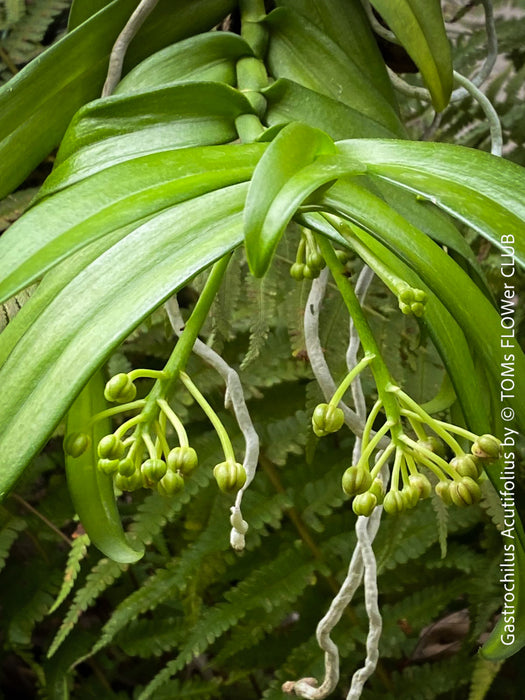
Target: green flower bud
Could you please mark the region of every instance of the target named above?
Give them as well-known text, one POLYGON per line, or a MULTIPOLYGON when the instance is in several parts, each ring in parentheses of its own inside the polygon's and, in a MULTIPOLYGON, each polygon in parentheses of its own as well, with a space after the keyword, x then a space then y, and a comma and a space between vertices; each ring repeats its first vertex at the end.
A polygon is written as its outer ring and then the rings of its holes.
POLYGON ((450 496, 453 503, 458 506, 466 506, 478 502, 481 498, 481 490, 478 484, 470 477, 466 476, 459 481, 455 481, 450 484, 450 496))
POLYGON ((489 434, 484 434, 475 441, 471 447, 471 451, 474 456, 489 463, 495 461, 501 457, 501 441, 489 434))
POLYGON ((239 463, 231 461, 226 461, 216 465, 213 470, 213 474, 221 491, 228 493, 232 493, 237 491, 243 487, 246 481, 246 473, 244 467, 239 463))
POLYGON ((404 315, 410 315, 412 312, 411 306, 408 304, 403 303, 405 302, 399 302, 399 307, 401 311, 404 315))
POLYGON ((451 505, 452 501, 450 491, 450 481, 439 481, 435 488, 435 492, 445 505, 451 505))
POLYGON ((88 449, 91 443, 91 437, 86 433, 78 432, 74 432, 65 436, 63 444, 63 448, 65 453, 74 458, 79 457, 88 449))
POLYGON ((157 482, 157 489, 159 493, 164 496, 168 496, 176 494, 184 489, 184 480, 182 476, 174 471, 168 470, 164 476, 157 482))
POLYGON ((117 473, 114 480, 114 483, 117 488, 122 491, 135 491, 143 486, 143 481, 142 476, 139 470, 135 470, 133 474, 129 476, 125 476, 117 473))
POLYGON ((344 473, 342 479, 342 488, 346 495, 351 496, 362 494, 368 490, 371 485, 372 481, 369 471, 363 467, 351 466, 344 473))
POLYGON ((143 462, 140 469, 145 482, 149 485, 156 483, 166 474, 167 468, 167 464, 162 459, 156 458, 154 459, 150 458, 143 462))
POLYGON ((125 451, 124 443, 115 436, 117 435, 111 434, 105 436, 99 441, 97 449, 98 455, 100 458, 115 459, 121 459, 125 451))
POLYGON ((103 458, 98 460, 97 464, 97 468, 103 473, 107 475, 111 475, 115 473, 118 469, 119 463, 119 459, 109 459, 103 458))
POLYGON ((303 277, 306 279, 313 279, 319 276, 319 270, 317 270, 313 268, 306 264, 303 269, 303 277))
POLYGON ((414 487, 418 490, 420 499, 424 499, 428 498, 431 494, 432 488, 431 484, 429 480, 425 475, 421 474, 415 474, 409 476, 409 482, 410 486, 414 487))
POLYGON ((306 259, 306 263, 308 267, 319 272, 325 267, 325 263, 324 258, 319 254, 321 253, 311 253, 307 254, 306 259))
POLYGON ((390 491, 384 496, 383 506, 384 510, 389 514, 393 515, 401 512, 405 509, 405 505, 403 497, 400 491, 390 491))
POLYGON ((352 504, 352 508, 355 514, 359 516, 370 516, 377 504, 377 499, 375 495, 369 491, 368 491, 355 497, 352 504))
POLYGON ((107 401, 121 403, 127 403, 134 400, 136 393, 136 387, 126 373, 121 373, 112 377, 105 386, 104 395, 107 401))
POLYGON ((136 470, 136 467, 134 461, 128 457, 119 461, 118 466, 118 473, 123 476, 129 477, 129 476, 133 475, 136 470))
POLYGON ((168 455, 167 460, 168 469, 175 472, 178 471, 185 475, 189 475, 198 466, 198 459, 197 454, 193 448, 186 446, 173 448, 168 455))
POLYGON ((399 286, 399 291, 398 295, 399 301, 406 305, 410 305, 414 300, 414 290, 409 286, 405 284, 399 286))
POLYGON ((441 439, 434 436, 427 436, 426 440, 418 440, 417 444, 429 450, 438 456, 446 459, 448 454, 447 447, 441 439))
POLYGON ((414 297, 414 301, 417 303, 425 304, 427 300, 428 296, 426 292, 424 290, 418 289, 414 289, 413 291, 414 297))
POLYGON ((418 318, 422 317, 424 315, 425 311, 425 305, 421 303, 417 302, 413 302, 410 307, 412 314, 418 318))
POLYGON ((341 428, 344 423, 344 414, 342 409, 325 403, 320 403, 314 410, 312 418, 312 425, 314 433, 319 437, 322 437, 330 433, 336 432, 341 428))
POLYGON ((479 469, 474 457, 466 454, 452 459, 449 464, 460 476, 467 477, 467 476, 475 480, 479 479, 479 469))
POLYGON ((302 281, 304 277, 303 270, 304 272, 304 264, 297 262, 291 265, 290 272, 291 277, 297 281, 302 281))
POLYGON ((375 478, 372 483, 368 490, 369 492, 373 494, 376 498, 377 505, 382 505, 384 500, 385 493, 384 488, 382 482, 379 478, 375 478))
POLYGON ((335 252, 338 259, 341 264, 345 265, 348 261, 350 257, 348 252, 343 250, 338 249, 335 252))
POLYGON ((405 508, 408 509, 414 508, 417 504, 420 498, 419 490, 416 486, 408 485, 409 486, 404 486, 400 492, 405 508))

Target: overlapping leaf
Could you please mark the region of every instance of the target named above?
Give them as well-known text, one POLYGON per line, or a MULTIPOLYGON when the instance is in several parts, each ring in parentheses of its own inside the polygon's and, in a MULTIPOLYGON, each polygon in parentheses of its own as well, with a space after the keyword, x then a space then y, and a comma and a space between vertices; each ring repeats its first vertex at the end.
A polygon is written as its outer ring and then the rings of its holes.
POLYGON ((0 379, 3 389, 0 399, 0 447, 4 467, 1 474, 0 497, 8 491, 31 459, 38 451, 91 374, 135 326, 184 283, 242 241, 242 212, 248 185, 243 183, 218 190, 166 209, 114 244, 74 276, 39 313, 11 351, 0 370, 0 379))
MULTIPOLYGON (((136 0, 114 0, 103 9, 47 50, 37 61, 32 62, 0 89, 0 159, 2 163, 0 186, 0 198, 12 191, 59 142, 71 118, 80 106, 99 95, 106 75, 108 57, 115 40, 136 5, 136 0)), ((177 4, 175 20, 172 3, 168 0, 161 0, 128 49, 125 66, 128 70, 154 51, 181 39, 209 29, 222 19, 233 7, 233 0, 182 0, 177 4)))
POLYGON ((418 67, 431 95, 435 107, 439 112, 447 106, 452 89, 453 77, 451 50, 445 28, 439 0, 371 0, 371 4, 377 9, 418 67))

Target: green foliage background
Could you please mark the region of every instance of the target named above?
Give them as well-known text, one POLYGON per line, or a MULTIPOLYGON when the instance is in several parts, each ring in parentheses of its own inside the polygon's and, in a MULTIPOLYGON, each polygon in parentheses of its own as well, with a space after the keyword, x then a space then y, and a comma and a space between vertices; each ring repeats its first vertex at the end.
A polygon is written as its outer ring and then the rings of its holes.
MULTIPOLYGON (((149 547, 145 558, 131 567, 101 558, 75 523, 64 478, 60 429, 0 510, 0 602, 2 614, 0 672, 0 693, 9 698, 138 698, 147 689, 156 698, 282 699, 281 685, 284 680, 321 675, 322 659, 314 638, 315 628, 344 577, 355 541, 354 516, 340 489, 340 476, 349 463, 353 439, 347 431, 317 443, 310 430, 310 414, 321 397, 303 354, 302 313, 309 285, 292 281, 287 272, 296 252, 297 234, 292 231, 280 246, 273 267, 263 281, 251 278, 240 252, 214 307, 206 332, 230 364, 241 368, 241 377, 262 443, 261 470, 246 497, 245 517, 250 523, 246 551, 240 555, 229 550, 228 497, 218 493, 210 469, 220 458, 219 442, 194 405, 181 396, 174 404, 199 449, 200 465, 181 498, 138 494, 122 499, 121 509, 130 530, 149 547)), ((380 667, 365 689, 364 699, 518 698, 525 683, 523 652, 500 667, 479 660, 474 653, 502 601, 498 569, 501 545, 496 526, 501 523, 498 502, 488 492, 480 506, 444 511, 437 502, 424 502, 412 513, 391 518, 376 539, 381 609, 384 619, 380 667), (452 613, 468 610, 472 626, 461 634, 456 624, 445 648, 432 647, 427 626, 452 613)), ((438 357, 415 323, 398 313, 396 301, 377 280, 367 302, 367 314, 392 372, 415 399, 423 401, 435 395, 444 374, 438 357)), ((525 69, 525 53, 521 43, 525 20, 499 20, 498 31, 507 58, 488 89, 503 119, 510 158, 525 165, 523 105, 518 101, 525 69)), ((139 366, 162 369, 174 340, 163 311, 158 311, 125 342, 108 362, 108 375, 139 366)), ((359 593, 335 632, 342 656, 343 679, 334 697, 346 697, 348 674, 363 663, 367 624, 363 598, 359 593)), ((467 100, 446 111, 436 138, 483 148, 487 147, 487 130, 475 108, 467 100)), ((342 377, 347 320, 339 295, 331 293, 323 316, 322 341, 335 377, 342 377)), ((232 415, 221 409, 223 387, 217 375, 193 358, 188 370, 234 435, 232 415)), ((466 73, 483 52, 482 34, 475 27, 457 37, 455 61, 466 73)), ((498 256, 466 231, 496 295, 499 291, 498 256)), ((0 220, 4 225, 16 217, 35 191, 25 186, 0 204, 0 220)), ((403 106, 405 118, 416 136, 429 118, 423 106, 407 100, 403 106)), ((11 40, 42 4, 48 21, 68 3, 37 3, 12 26, 11 40)), ((32 59, 39 37, 25 28, 27 43, 18 54, 5 44, 16 64, 32 59)), ((180 296, 185 310, 191 309, 201 282, 198 277, 180 296)), ((523 503, 524 469, 517 473, 523 503)), ((4 324, 17 309, 5 306, 4 324)), ((371 382, 367 396, 374 401, 371 382)))

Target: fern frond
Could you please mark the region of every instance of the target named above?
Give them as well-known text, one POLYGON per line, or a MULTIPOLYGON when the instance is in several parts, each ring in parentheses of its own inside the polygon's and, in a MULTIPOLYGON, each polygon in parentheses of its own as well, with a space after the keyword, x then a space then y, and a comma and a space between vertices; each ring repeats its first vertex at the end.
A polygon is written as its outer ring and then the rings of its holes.
POLYGON ((482 499, 480 503, 481 507, 485 510, 490 517, 492 521, 500 531, 504 529, 504 512, 500 497, 491 482, 486 480, 481 483, 482 499))
POLYGON ((0 572, 4 567, 11 547, 16 540, 19 534, 25 529, 27 525, 25 520, 17 516, 12 515, 9 511, 2 507, 0 511, 1 520, 2 522, 0 528, 0 572))
POLYGON ((169 615, 164 608, 161 615, 156 615, 154 619, 145 619, 133 621, 123 634, 117 636, 116 642, 127 655, 143 658, 149 658, 153 656, 159 656, 163 653, 172 649, 175 642, 183 636, 184 632, 182 618, 169 615))
POLYGON ((27 62, 42 50, 41 42, 55 17, 70 6, 70 0, 34 0, 34 2, 27 5, 27 12, 12 26, 11 30, 4 43, 4 47, 13 62, 17 64, 27 62))
POLYGON ((432 507, 435 514, 438 533, 438 537, 441 553, 441 558, 444 559, 447 555, 448 520, 448 509, 441 499, 433 492, 431 499, 432 507))
POLYGON ((59 569, 50 569, 46 566, 35 566, 32 570, 33 579, 28 583, 32 589, 29 594, 23 594, 22 603, 16 606, 16 610, 9 623, 7 635, 10 645, 17 647, 28 647, 31 642, 31 635, 36 624, 43 620, 53 602, 61 578, 59 569))
POLYGON ((88 534, 82 534, 74 539, 68 557, 65 572, 61 588, 57 597, 54 603, 47 613, 50 614, 54 612, 68 596, 74 585, 81 567, 81 562, 86 556, 90 540, 88 534))
POLYGON ((88 575, 85 584, 78 590, 70 607, 52 643, 48 652, 48 657, 52 656, 67 637, 76 624, 82 613, 86 611, 99 597, 99 596, 117 580, 128 567, 128 565, 119 564, 111 560, 103 558, 96 564, 88 575))
POLYGON ((475 661, 474 665, 474 669, 472 674, 468 700, 484 700, 495 678, 503 665, 503 661, 497 662, 490 661, 478 656, 475 661))
POLYGON ((200 654, 219 637, 234 626, 252 610, 260 607, 269 612, 283 600, 295 600, 306 587, 312 583, 312 576, 317 566, 316 562, 305 560, 304 552, 298 549, 294 551, 286 551, 277 557, 273 561, 250 574, 247 578, 225 594, 227 602, 218 604, 207 611, 187 637, 178 656, 156 675, 140 696, 140 700, 154 697, 159 688, 176 673, 181 670, 196 656, 200 654))

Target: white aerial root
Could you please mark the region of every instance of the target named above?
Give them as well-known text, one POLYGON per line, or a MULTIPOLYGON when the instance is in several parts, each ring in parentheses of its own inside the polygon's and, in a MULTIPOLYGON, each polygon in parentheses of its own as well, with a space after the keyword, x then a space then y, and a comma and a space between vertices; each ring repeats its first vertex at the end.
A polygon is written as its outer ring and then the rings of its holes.
MULTIPOLYGON (((383 507, 377 507, 370 517, 359 516, 356 523, 357 544, 354 550, 345 580, 330 606, 328 611, 318 625, 316 635, 319 646, 325 653, 325 674, 322 684, 318 687, 316 679, 308 678, 286 682, 282 687, 283 692, 312 700, 321 700, 334 691, 339 680, 339 652, 337 646, 330 637, 330 633, 341 618, 364 577, 365 605, 369 620, 369 632, 367 638, 367 655, 364 666, 354 673, 347 700, 357 700, 360 696, 365 682, 375 670, 379 656, 378 648, 382 627, 382 622, 378 607, 377 568, 372 543, 378 531, 383 507)), ((305 315, 305 335, 308 354, 311 362, 310 352, 314 352, 313 372, 328 401, 335 390, 335 385, 325 362, 320 343, 318 317, 327 282, 327 272, 313 282, 305 315)), ((356 414, 345 406, 361 435, 366 418, 366 405, 359 375, 351 385, 356 414)), ((355 366, 360 343, 354 324, 350 320, 350 336, 346 359, 349 371, 355 366)), ((361 271, 356 286, 356 293, 360 301, 364 300, 374 273, 366 265, 361 271)), ((353 453, 353 463, 357 462, 361 448, 361 437, 356 437, 353 453)))
MULTIPOLYGON (((247 477, 246 482, 237 494, 235 504, 231 509, 231 516, 230 521, 232 526, 230 541, 232 548, 239 550, 245 549, 245 535, 248 529, 248 523, 242 518, 241 505, 244 492, 254 478, 259 456, 259 439, 252 422, 247 408, 242 387, 238 373, 226 363, 221 356, 199 339, 196 340, 192 350, 223 377, 226 385, 225 402, 225 408, 232 407, 238 424, 245 440, 245 454, 243 464, 247 477)), ((165 307, 172 327, 176 335, 180 336, 184 328, 184 322, 182 318, 176 296, 174 296, 166 302, 165 307)))

